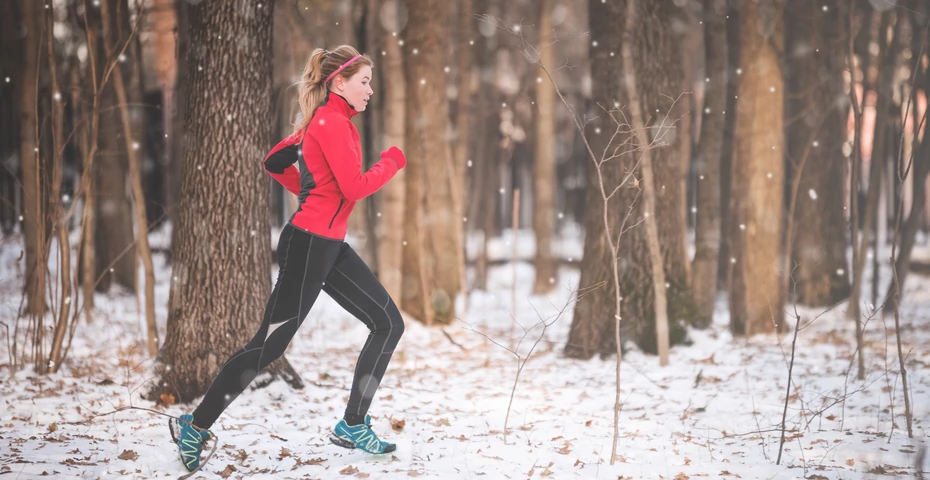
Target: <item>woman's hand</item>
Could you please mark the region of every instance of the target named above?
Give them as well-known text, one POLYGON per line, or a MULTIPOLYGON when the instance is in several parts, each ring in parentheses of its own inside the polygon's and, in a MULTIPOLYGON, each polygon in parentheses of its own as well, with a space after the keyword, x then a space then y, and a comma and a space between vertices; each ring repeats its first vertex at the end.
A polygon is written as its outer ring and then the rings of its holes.
POLYGON ((388 150, 382 151, 381 156, 383 158, 387 158, 395 162, 399 170, 404 168, 407 162, 405 157, 402 151, 396 146, 391 146, 388 150))

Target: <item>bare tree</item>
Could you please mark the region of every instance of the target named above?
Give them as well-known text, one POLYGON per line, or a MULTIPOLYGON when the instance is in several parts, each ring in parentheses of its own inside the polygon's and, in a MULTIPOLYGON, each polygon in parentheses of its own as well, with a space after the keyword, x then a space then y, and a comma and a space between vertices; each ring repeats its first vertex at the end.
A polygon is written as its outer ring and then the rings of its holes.
MULTIPOLYGON (((550 292, 554 287, 557 279, 558 263, 553 251, 553 242, 555 234, 555 191, 556 187, 555 122, 555 99, 554 88, 551 82, 541 81, 536 83, 535 102, 539 113, 535 116, 536 128, 536 142, 533 185, 533 226, 536 242, 534 293, 541 294, 550 292)), ((545 65, 554 65, 554 49, 552 20, 553 0, 543 0, 540 7, 539 39, 538 44, 539 62, 545 65)))
POLYGON ((721 162, 725 121, 727 117, 727 102, 726 98, 728 75, 727 57, 726 18, 729 11, 727 0, 704 0, 704 13, 703 18, 704 34, 705 74, 704 106, 701 124, 701 132, 696 160, 697 186, 695 237, 695 254, 692 263, 692 286, 698 311, 703 322, 694 322, 697 327, 707 327, 712 317, 717 290, 717 276, 721 237, 721 162))
POLYGON ((35 317, 42 315, 46 311, 45 284, 45 254, 46 235, 42 197, 43 185, 40 165, 41 159, 39 149, 39 130, 37 114, 38 102, 40 45, 42 36, 42 24, 38 4, 33 0, 20 0, 20 14, 24 34, 22 42, 23 49, 22 64, 20 71, 21 80, 17 94, 19 101, 20 146, 19 151, 23 189, 22 222, 25 247, 25 279, 26 307, 29 315, 35 317))
MULTIPOLYGON (((380 30, 382 37, 381 43, 384 49, 382 75, 385 95, 384 104, 384 146, 395 145, 404 150, 405 124, 405 75, 398 34, 400 27, 398 16, 400 16, 398 0, 378 0, 379 12, 387 17, 388 24, 384 30, 380 30)), ((403 169, 379 191, 381 210, 378 262, 378 272, 379 278, 393 299, 402 299, 402 289, 404 249, 403 243, 405 229, 398 226, 404 225, 405 211, 406 169, 403 169)))
POLYGON ((730 254, 733 260, 730 293, 731 330, 736 334, 752 335, 782 328, 784 314, 778 293, 782 234, 784 174, 783 99, 783 78, 780 62, 783 39, 782 20, 783 4, 777 0, 740 0, 740 42, 741 54, 732 178, 729 235, 730 254))
POLYGON ((787 152, 790 186, 785 258, 794 263, 783 267, 785 293, 795 291, 797 302, 813 306, 832 305, 848 296, 850 289, 846 251, 845 198, 843 189, 836 188, 836 179, 845 177, 846 159, 843 152, 848 106, 843 90, 845 66, 844 55, 848 42, 844 2, 833 0, 816 4, 799 0, 790 0, 786 7, 786 124, 787 152), (789 285, 789 272, 795 284, 789 285))
MULTIPOLYGON (((176 255, 172 271, 167 335, 158 359, 159 384, 150 392, 156 399, 160 393, 172 393, 179 402, 188 402, 204 393, 224 359, 247 341, 257 318, 261 318, 271 287, 268 269, 271 264, 270 246, 266 234, 268 227, 267 179, 260 163, 271 141, 271 80, 270 75, 273 3, 243 4, 228 2, 203 2, 189 6, 190 46, 182 67, 188 76, 186 128, 190 133, 181 175, 181 191, 176 255)), ((270 379, 283 378, 297 388, 303 384, 283 357, 269 367, 270 379)))
POLYGON ((426 323, 448 323, 455 316, 455 299, 461 287, 461 254, 464 218, 455 200, 462 185, 461 179, 455 177, 452 153, 448 139, 450 129, 448 101, 446 95, 447 80, 444 71, 448 48, 448 36, 444 30, 449 17, 450 2, 438 0, 406 0, 409 18, 404 34, 404 51, 407 103, 405 143, 409 160, 407 185, 405 241, 410 250, 405 252, 405 262, 410 261, 403 280, 411 286, 404 288, 403 309, 426 323))
MULTIPOLYGON (((101 99, 99 139, 99 152, 92 167, 96 174, 93 201, 95 221, 95 277, 103 277, 96 285, 97 291, 107 291, 114 283, 135 292, 137 287, 136 270, 137 263, 128 177, 128 151, 124 136, 132 135, 137 139, 141 139, 142 125, 133 121, 134 132, 123 131, 115 82, 105 84, 101 99)), ((130 12, 128 0, 101 0, 100 8, 92 13, 100 18, 98 58, 109 58, 107 51, 117 51, 116 45, 122 46, 130 41, 130 12)), ((140 61, 134 48, 124 48, 121 52, 116 66, 132 86, 126 88, 131 92, 130 102, 138 104, 141 97, 138 81, 133 65, 140 61)), ((142 148, 140 140, 134 140, 142 148)))

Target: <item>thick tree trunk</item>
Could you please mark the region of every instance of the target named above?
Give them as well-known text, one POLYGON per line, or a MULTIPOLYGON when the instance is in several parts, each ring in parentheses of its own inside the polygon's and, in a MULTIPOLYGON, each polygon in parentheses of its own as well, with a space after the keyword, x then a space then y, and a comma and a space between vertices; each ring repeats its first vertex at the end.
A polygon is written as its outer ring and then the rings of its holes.
POLYGON ((178 243, 177 236, 179 220, 178 216, 181 184, 180 172, 182 172, 189 133, 186 128, 187 104, 188 64, 183 60, 187 57, 190 47, 189 2, 185 0, 174 0, 177 18, 176 53, 177 71, 174 92, 174 101, 165 113, 172 117, 172 129, 168 133, 171 138, 169 154, 166 171, 171 172, 166 179, 166 199, 175 199, 174 208, 168 208, 168 217, 172 226, 171 246, 167 261, 172 263, 178 243))
POLYGON ((738 89, 737 120, 734 143, 730 222, 730 253, 734 260, 730 288, 731 331, 738 335, 752 335, 765 332, 773 332, 783 323, 783 310, 779 297, 779 275, 782 233, 784 186, 783 79, 780 63, 783 48, 782 3, 776 0, 740 0, 741 76, 738 89))
POLYGON ((718 291, 729 287, 732 274, 732 267, 729 243, 730 205, 734 150, 734 138, 737 116, 737 98, 740 66, 740 15, 738 7, 739 0, 726 0, 730 6, 726 20, 727 56, 726 114, 724 122, 723 146, 721 154, 720 177, 720 226, 721 234, 720 253, 718 257, 718 291))
MULTIPOLYGON (((589 157, 586 182, 584 254, 580 264, 579 299, 575 306, 568 340, 563 353, 570 358, 589 359, 601 350, 604 336, 613 336, 616 297, 610 247, 605 232, 605 206, 600 187, 601 183, 609 193, 624 180, 621 159, 613 159, 602 164, 599 172, 589 157)), ((594 153, 604 152, 608 147, 615 128, 601 107, 613 109, 621 94, 623 77, 622 60, 618 54, 621 50, 626 7, 619 2, 603 3, 598 0, 588 0, 591 37, 597 39, 597 45, 591 44, 589 50, 591 70, 592 102, 587 114, 598 116, 599 120, 588 125, 584 131, 594 153)), ((622 222, 626 215, 618 193, 608 205, 606 214, 613 237, 632 222, 622 222)), ((633 190, 630 185, 623 185, 623 191, 633 190)))
MULTIPOLYGON (((534 294, 544 294, 553 290, 557 281, 558 265, 553 250, 553 243, 555 235, 555 191, 556 187, 555 122, 555 88, 544 72, 538 71, 542 81, 536 83, 536 104, 538 111, 536 118, 536 142, 533 187, 533 228, 536 240, 534 294)), ((553 1, 544 0, 541 4, 538 48, 542 65, 551 71, 558 67, 554 63, 554 45, 551 38, 553 1)))
POLYGON ((729 10, 726 0, 704 0, 703 23, 704 27, 705 83, 704 108, 702 114, 701 131, 696 162, 697 186, 695 237, 695 254, 692 264, 692 285, 700 321, 693 322, 696 327, 703 328, 709 326, 713 314, 717 290, 717 276, 721 239, 721 162, 727 105, 726 97, 728 76, 726 20, 729 10))
MULTIPOLYGON (((269 270, 270 260, 267 181, 260 162, 270 144, 271 123, 271 54, 273 3, 251 4, 244 10, 240 3, 204 2, 189 6, 190 48, 184 60, 188 83, 186 128, 189 133, 185 160, 181 172, 181 196, 176 250, 169 301, 168 329, 158 369, 162 381, 152 394, 173 393, 179 402, 188 402, 203 394, 222 363, 251 338, 259 324, 271 288, 269 270)), ((299 388, 300 380, 282 357, 268 368, 272 378, 283 377, 299 388)))
MULTIPOLYGON (((385 185, 380 192, 381 215, 379 232, 378 275, 390 295, 399 302, 403 297, 402 285, 405 248, 402 242, 410 235, 405 235, 406 229, 400 227, 405 225, 406 169, 399 171, 393 180, 385 185)), ((382 58, 382 69, 383 87, 385 94, 384 103, 384 147, 395 146, 404 151, 405 117, 405 79, 402 53, 398 43, 397 0, 379 0, 379 12, 391 12, 389 28, 379 31, 383 37, 381 43, 386 54, 382 58)), ((410 272, 414 279, 418 272, 410 272)))
POLYGON ((37 110, 38 106, 38 80, 40 47, 42 35, 42 26, 39 5, 32 0, 22 0, 19 5, 24 35, 22 41, 23 50, 20 83, 18 91, 19 103, 20 146, 19 151, 23 190, 22 220, 25 248, 25 269, 26 311, 29 315, 38 316, 46 311, 45 287, 46 251, 45 213, 42 208, 42 198, 43 186, 40 163, 37 110))
MULTIPOLYGON (((4 78, 0 80, 0 123, 6 128, 0 129, 0 158, 15 158, 20 150, 20 107, 18 93, 23 82, 21 72, 22 67, 23 47, 19 28, 21 24, 18 1, 6 1, 0 7, 0 51, 4 52, 0 60, 0 68, 5 73, 4 78)), ((12 234, 19 221, 20 211, 20 180, 18 175, 19 169, 12 165, 8 168, 0 169, 0 221, 0 230, 4 236, 12 234)))
POLYGON ((846 67, 844 54, 848 47, 845 25, 847 18, 839 0, 830 0, 816 4, 803 0, 789 0, 785 11, 786 39, 786 125, 788 165, 792 182, 798 182, 791 201, 795 206, 792 233, 792 261, 784 275, 791 275, 788 292, 799 303, 812 306, 831 305, 847 297, 851 293, 848 272, 844 189, 836 187, 837 179, 845 178, 846 162, 842 149, 845 144, 848 104, 844 102, 843 77, 846 67))
POLYGON ((463 215, 455 201, 461 179, 456 179, 451 150, 448 140, 450 129, 448 102, 446 96, 447 80, 443 71, 448 51, 448 35, 445 31, 450 6, 449 2, 438 0, 407 0, 409 20, 404 33, 405 71, 407 78, 407 107, 405 141, 409 162, 408 166, 407 217, 416 217, 421 223, 419 232, 415 229, 407 230, 407 235, 416 235, 421 243, 418 261, 424 276, 415 286, 426 295, 425 302, 416 302, 411 305, 427 305, 427 311, 407 310, 414 316, 428 322, 449 323, 455 315, 455 300, 461 285, 460 249, 462 245, 463 215), (422 187, 422 193, 414 191, 422 187))
MULTIPOLYGON (((115 283, 136 292, 136 255, 134 243, 133 223, 128 180, 128 153, 123 135, 119 107, 113 81, 107 83, 102 92, 99 137, 99 151, 93 166, 96 175, 94 205, 96 210, 95 235, 95 277, 102 279, 96 286, 97 290, 105 292, 115 283)), ((102 0, 101 11, 106 10, 111 14, 101 17, 101 32, 97 58, 109 60, 108 50, 117 55, 130 35, 128 0, 102 0)), ((132 65, 135 61, 133 48, 126 48, 115 68, 120 68, 125 78, 132 78, 132 65)), ((97 68, 97 74, 102 76, 104 68, 97 68)))

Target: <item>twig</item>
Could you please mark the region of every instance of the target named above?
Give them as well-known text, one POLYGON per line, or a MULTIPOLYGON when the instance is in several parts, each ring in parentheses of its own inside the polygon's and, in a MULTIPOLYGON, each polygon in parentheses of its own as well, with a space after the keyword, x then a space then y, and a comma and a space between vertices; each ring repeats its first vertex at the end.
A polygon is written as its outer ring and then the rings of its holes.
POLYGON ((789 366, 787 384, 781 424, 781 435, 778 456, 776 461, 776 465, 780 465, 783 447, 785 440, 785 423, 792 381, 792 374, 796 348, 796 343, 798 332, 798 327, 800 324, 801 316, 796 313, 796 324, 792 342, 791 359, 789 366))
POLYGON ((453 339, 451 335, 447 332, 445 328, 441 328, 442 332, 445 336, 451 343, 459 348, 464 352, 468 352, 468 349, 457 342, 453 339))

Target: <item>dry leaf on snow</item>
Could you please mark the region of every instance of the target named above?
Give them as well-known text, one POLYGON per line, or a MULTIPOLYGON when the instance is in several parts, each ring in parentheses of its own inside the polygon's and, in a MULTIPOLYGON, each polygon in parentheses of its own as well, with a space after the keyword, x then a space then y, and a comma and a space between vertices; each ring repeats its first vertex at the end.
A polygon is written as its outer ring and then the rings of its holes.
POLYGON ((134 461, 138 459, 138 455, 135 451, 131 450, 125 450, 117 457, 122 460, 127 460, 134 461))

